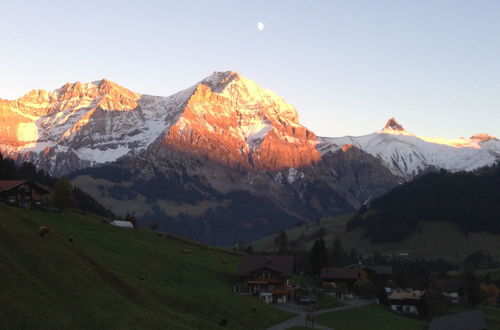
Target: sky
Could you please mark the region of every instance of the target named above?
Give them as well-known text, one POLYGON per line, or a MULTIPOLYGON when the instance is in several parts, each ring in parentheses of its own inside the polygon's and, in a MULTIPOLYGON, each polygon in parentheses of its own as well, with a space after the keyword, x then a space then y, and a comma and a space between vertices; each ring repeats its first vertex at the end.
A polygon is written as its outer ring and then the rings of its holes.
POLYGON ((387 119, 394 116, 408 131, 424 136, 455 138, 485 132, 500 137, 500 0, 440 0, 304 1, 254 0, 112 1, 16 1, 0 0, 0 98, 15 99, 33 89, 55 89, 67 82, 87 82, 106 78, 139 93, 167 96, 193 85, 215 71, 233 70, 275 92, 297 108, 302 123, 320 136, 364 135, 382 129, 387 119), (262 32, 256 27, 261 21, 266 26, 262 32))

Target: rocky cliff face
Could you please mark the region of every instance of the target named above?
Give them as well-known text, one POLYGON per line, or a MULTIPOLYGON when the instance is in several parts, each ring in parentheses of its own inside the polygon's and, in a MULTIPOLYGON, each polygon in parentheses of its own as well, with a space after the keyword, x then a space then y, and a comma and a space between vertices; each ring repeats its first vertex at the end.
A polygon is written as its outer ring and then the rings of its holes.
POLYGON ((298 167, 307 166, 320 159, 319 152, 315 149, 316 137, 313 133, 299 123, 297 112, 292 106, 273 93, 262 89, 253 82, 233 72, 223 72, 214 74, 197 85, 193 94, 189 99, 179 119, 168 131, 163 141, 166 146, 210 159, 225 165, 233 167, 237 166, 249 169, 275 170, 287 167, 298 167))

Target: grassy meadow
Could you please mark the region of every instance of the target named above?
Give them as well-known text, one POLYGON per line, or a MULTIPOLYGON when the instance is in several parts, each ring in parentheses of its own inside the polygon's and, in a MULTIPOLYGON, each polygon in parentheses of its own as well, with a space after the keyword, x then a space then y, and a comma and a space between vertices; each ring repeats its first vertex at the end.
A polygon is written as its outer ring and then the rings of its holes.
POLYGON ((237 295, 232 292, 232 285, 239 260, 237 255, 207 246, 172 237, 163 238, 150 231, 118 228, 102 223, 100 218, 73 213, 61 214, 18 209, 0 205, 0 329, 217 329, 222 319, 226 319, 230 329, 264 329, 288 318, 292 315, 261 303, 256 298, 237 295), (39 236, 36 231, 41 224, 50 227, 51 233, 46 239, 39 236))
POLYGON ((329 326, 337 330, 364 330, 368 329, 373 330, 424 330, 428 329, 428 323, 424 321, 408 318, 394 313, 379 305, 367 305, 365 306, 328 313, 317 316, 315 321, 320 324, 329 326))

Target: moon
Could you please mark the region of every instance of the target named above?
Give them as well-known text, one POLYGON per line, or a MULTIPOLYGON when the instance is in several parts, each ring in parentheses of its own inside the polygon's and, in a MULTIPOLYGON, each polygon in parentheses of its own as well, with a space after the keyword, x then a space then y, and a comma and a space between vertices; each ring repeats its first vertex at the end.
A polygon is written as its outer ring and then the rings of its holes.
POLYGON ((264 27, 264 24, 261 22, 260 21, 257 25, 257 27, 259 31, 263 31, 264 27))

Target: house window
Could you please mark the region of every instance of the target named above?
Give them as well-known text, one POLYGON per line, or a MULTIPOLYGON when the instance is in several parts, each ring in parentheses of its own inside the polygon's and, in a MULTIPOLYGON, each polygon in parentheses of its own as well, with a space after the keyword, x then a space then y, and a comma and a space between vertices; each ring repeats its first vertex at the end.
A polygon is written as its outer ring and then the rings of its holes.
POLYGON ((260 276, 258 277, 265 278, 270 278, 270 272, 268 271, 262 271, 261 273, 260 271, 260 276))

